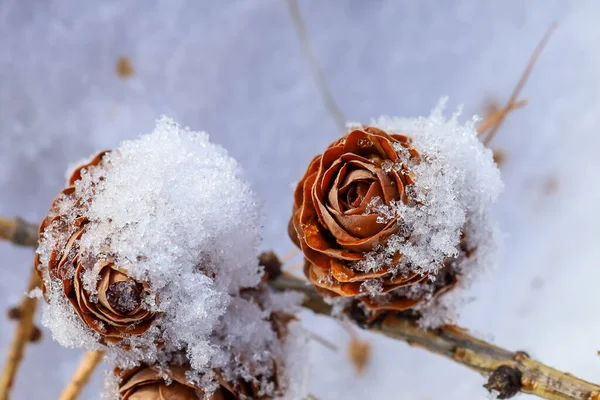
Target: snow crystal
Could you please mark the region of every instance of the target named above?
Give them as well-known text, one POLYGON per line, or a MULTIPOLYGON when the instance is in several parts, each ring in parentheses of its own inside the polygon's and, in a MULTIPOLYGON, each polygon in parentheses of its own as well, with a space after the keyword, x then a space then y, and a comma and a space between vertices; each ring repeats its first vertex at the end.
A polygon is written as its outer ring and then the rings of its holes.
MULTIPOLYGON (((255 382, 267 393, 273 390, 267 379, 275 374, 273 356, 284 357, 283 342, 279 340, 270 319, 273 312, 291 310, 299 305, 299 296, 285 297, 264 292, 260 305, 255 296, 245 295, 242 289, 258 287, 264 273, 258 264, 257 253, 260 242, 259 204, 249 185, 243 179, 241 168, 220 146, 210 143, 207 133, 189 131, 163 116, 153 133, 121 144, 118 148, 104 155, 99 164, 82 171, 81 178, 75 182, 75 196, 62 196, 52 212, 63 217, 48 227, 38 250, 44 279, 47 284, 49 305, 44 308, 43 322, 52 332, 55 339, 65 346, 97 349, 99 335, 83 324, 64 295, 61 281, 52 279, 46 269, 53 249, 70 238, 75 231, 74 207, 87 218, 84 232, 76 243, 80 256, 90 261, 81 275, 83 286, 89 293, 90 302, 96 302, 100 266, 94 255, 107 254, 118 268, 136 281, 146 283, 151 294, 142 297, 140 306, 157 314, 151 327, 141 335, 127 337, 117 346, 109 344, 113 362, 123 369, 143 363, 168 365, 174 356, 183 353, 194 374, 203 378, 205 387, 210 387, 213 369, 219 369, 225 378, 255 380, 257 376, 264 376, 264 382, 255 382)), ((112 305, 126 312, 139 306, 139 292, 132 281, 112 283, 119 292, 118 298, 107 298, 112 305)))
POLYGON ((104 391, 101 395, 101 399, 106 400, 110 400, 119 399, 120 395, 119 394, 119 390, 121 379, 112 371, 104 371, 104 391))
MULTIPOLYGON (((367 254, 365 260, 357 263, 356 268, 366 271, 378 270, 383 265, 393 265, 393 257, 400 252, 404 257, 395 265, 397 274, 411 272, 430 276, 432 282, 438 272, 453 259, 452 266, 460 276, 459 286, 466 286, 474 274, 482 268, 494 264, 499 240, 498 231, 488 215, 490 205, 495 202, 502 188, 499 170, 492 159, 492 152, 483 145, 477 136, 476 125, 480 119, 476 117, 464 123, 459 123, 460 110, 447 119, 443 115, 446 99, 442 99, 428 118, 416 118, 408 119, 381 117, 370 124, 391 133, 401 133, 413 139, 411 144, 420 154, 420 161, 413 161, 407 149, 399 145, 395 148, 400 158, 396 164, 390 162, 382 165, 384 171, 398 170, 406 163, 414 176, 415 184, 407 186, 407 193, 413 203, 393 202, 388 206, 379 198, 373 199, 367 212, 378 214, 377 222, 384 224, 397 217, 400 225, 399 233, 392 235, 384 246, 380 246, 367 254)), ((436 299, 421 306, 425 316, 424 325, 432 325, 447 322, 453 312, 451 302, 436 299), (434 308, 433 303, 440 305, 434 308)), ((406 290, 432 290, 431 285, 416 285, 406 290)), ((371 293, 378 288, 376 284, 364 289, 371 293)))
POLYGON ((40 299, 43 297, 42 294, 42 290, 38 287, 37 287, 26 293, 25 294, 27 297, 40 299))
POLYGON ((281 398, 283 400, 296 400, 306 398, 309 378, 309 370, 307 366, 309 362, 308 352, 306 351, 309 340, 306 330, 301 327, 299 322, 291 322, 288 327, 287 337, 284 346, 281 350, 283 354, 282 358, 282 368, 286 373, 279 378, 283 380, 282 385, 286 388, 285 393, 281 398))

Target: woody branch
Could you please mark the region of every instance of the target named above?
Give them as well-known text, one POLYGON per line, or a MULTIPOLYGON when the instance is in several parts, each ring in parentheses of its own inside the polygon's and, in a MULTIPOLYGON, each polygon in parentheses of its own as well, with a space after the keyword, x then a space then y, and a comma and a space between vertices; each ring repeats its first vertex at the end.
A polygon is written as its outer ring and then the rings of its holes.
POLYGON ((37 245, 38 237, 37 226, 33 224, 29 223, 18 217, 10 218, 0 217, 0 239, 6 240, 20 246, 31 247, 36 247, 37 245))
MULTIPOLYGON (((498 393, 500 398, 509 398, 519 392, 532 394, 550 400, 600 400, 600 386, 580 379, 568 373, 562 372, 530 358, 526 353, 510 351, 486 342, 469 334, 467 330, 456 326, 449 325, 433 330, 422 330, 413 319, 393 314, 389 314, 366 329, 406 343, 412 346, 419 347, 458 363, 489 378, 485 387, 498 393)), ((319 314, 329 315, 331 308, 305 281, 287 274, 283 274, 271 282, 271 286, 280 290, 295 290, 304 293, 306 297, 303 306, 319 314)), ((36 231, 29 228, 19 242, 32 245, 37 237, 36 231)), ((14 377, 18 363, 9 363, 10 376, 14 377)), ((11 220, 0 217, 1 232, 6 232, 4 223, 11 220)), ((21 226, 30 227, 35 226, 15 217, 21 226)), ((11 235, 2 235, 1 238, 11 240, 11 235)), ((35 308, 34 299, 27 299, 35 308)), ((26 323, 30 318, 22 318, 26 323)))
MULTIPOLYGON (((488 381, 484 386, 491 391, 495 391, 499 398, 509 398, 520 392, 531 394, 550 400, 600 400, 600 386, 580 379, 568 373, 562 372, 530 358, 526 353, 509 351, 470 335, 467 330, 450 324, 436 330, 425 330, 420 328, 414 319, 391 313, 366 328, 371 331, 378 333, 393 339, 405 342, 412 346, 421 348, 456 362, 487 377, 488 381)), ((281 290, 296 290, 305 294, 306 299, 303 305, 316 313, 328 315, 331 309, 316 292, 313 287, 308 285, 305 281, 287 274, 283 274, 271 282, 272 287, 281 290)))
MULTIPOLYGON (((32 335, 33 330, 35 329, 33 321, 37 304, 37 298, 24 297, 19 307, 19 319, 15 334, 8 350, 6 362, 3 368, 0 380, 0 400, 8 400, 13 386, 16 375, 24 355, 26 345, 32 335)), ((36 247, 38 238, 37 227, 33 224, 29 223, 18 217, 12 218, 0 217, 0 240, 6 240, 20 246, 32 247, 36 247)), ((31 291, 40 285, 40 281, 34 268, 32 268, 30 280, 28 284, 27 291, 31 291)))

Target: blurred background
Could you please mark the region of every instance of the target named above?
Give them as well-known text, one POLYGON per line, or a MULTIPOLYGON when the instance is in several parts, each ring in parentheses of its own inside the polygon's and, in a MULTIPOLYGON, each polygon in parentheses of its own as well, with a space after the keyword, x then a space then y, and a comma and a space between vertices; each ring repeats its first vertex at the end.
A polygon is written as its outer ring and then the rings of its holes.
MULTIPOLYGON (((595 308, 600 302, 600 211, 600 160, 598 148, 600 141, 600 2, 567 0, 441 1, 354 0, 340 1, 299 0, 300 10, 332 93, 348 120, 365 122, 382 114, 411 117, 428 114, 442 96, 450 96, 449 113, 464 103, 464 118, 483 111, 488 101, 507 99, 538 42, 554 20, 560 23, 521 96, 530 105, 511 114, 490 146, 504 157, 500 168, 507 187, 495 209, 506 237, 501 267, 487 274, 470 292, 471 299, 458 322, 480 336, 512 350, 523 350, 547 363, 591 381, 600 381, 600 322, 595 308)), ((292 185, 299 179, 310 159, 341 133, 321 100, 285 0, 206 1, 164 0, 130 1, 0 0, 0 216, 19 216, 37 223, 45 214, 52 199, 63 186, 66 166, 96 151, 151 131, 156 118, 164 114, 195 130, 205 130, 246 168, 247 176, 264 201, 264 247, 284 254, 293 248, 285 231, 291 208, 292 185)), ((351 336, 338 322, 305 314, 305 327, 338 346, 337 352, 312 342, 310 392, 320 400, 349 399, 486 399, 483 378, 465 368, 418 349, 360 331, 358 336, 371 346, 371 357, 362 375, 358 375, 346 355, 351 336)), ((83 352, 62 349, 44 329, 42 342, 28 346, 25 360, 16 383, 14 399, 55 399, 69 380, 83 352)), ((28 279, 33 251, 0 243, 0 309, 6 309, 19 302, 28 279)), ((0 353, 3 358, 16 324, 0 317, 0 353)), ((97 399, 102 391, 102 373, 98 370, 82 398, 97 399)))

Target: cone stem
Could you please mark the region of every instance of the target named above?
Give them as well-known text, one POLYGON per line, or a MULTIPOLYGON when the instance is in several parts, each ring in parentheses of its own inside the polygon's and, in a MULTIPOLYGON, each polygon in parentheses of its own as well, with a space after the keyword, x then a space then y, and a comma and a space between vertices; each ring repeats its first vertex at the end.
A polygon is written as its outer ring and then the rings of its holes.
MULTIPOLYGON (((412 346, 421 348, 456 362, 489 378, 484 386, 490 390, 494 390, 504 396, 498 398, 510 398, 518 392, 532 394, 545 399, 554 400, 600 400, 600 386, 580 379, 570 374, 559 371, 532 359, 524 352, 513 352, 486 342, 469 334, 467 330, 453 325, 449 325, 433 330, 422 330, 414 320, 390 314, 366 329, 404 342, 412 346)), ((271 286, 280 290, 297 290, 307 295, 303 305, 317 313, 328 315, 330 308, 310 285, 300 279, 284 273, 272 282, 271 286)))
MULTIPOLYGON (((14 380, 23 357, 26 345, 30 340, 34 326, 33 321, 37 304, 37 298, 33 298, 26 296, 22 301, 19 308, 21 313, 18 325, 8 351, 5 365, 0 380, 0 400, 8 400, 14 383, 14 380)), ((28 292, 38 287, 41 283, 35 270, 35 268, 31 268, 31 275, 27 290, 28 292)))
POLYGON ((59 398, 61 400, 73 400, 77 399, 89 381, 95 369, 101 361, 104 355, 104 351, 87 351, 84 355, 75 373, 66 388, 64 389, 59 398))

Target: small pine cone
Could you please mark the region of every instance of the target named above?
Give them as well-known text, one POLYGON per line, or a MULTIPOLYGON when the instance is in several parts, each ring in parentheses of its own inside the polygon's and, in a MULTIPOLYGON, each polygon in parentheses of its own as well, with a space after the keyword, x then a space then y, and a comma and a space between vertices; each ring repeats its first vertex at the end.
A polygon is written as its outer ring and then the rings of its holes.
POLYGON ((110 152, 106 151, 98 154, 90 162, 75 169, 67 185, 55 199, 48 215, 42 222, 39 229, 39 238, 42 245, 47 238, 52 246, 47 262, 43 262, 38 251, 35 256, 35 263, 39 275, 42 280, 42 289, 47 301, 48 286, 62 283, 62 290, 76 313, 86 325, 101 335, 101 343, 117 343, 126 336, 142 334, 150 327, 156 315, 142 307, 144 297, 150 295, 148 284, 131 278, 115 264, 110 254, 93 254, 85 253, 80 250, 79 241, 86 230, 88 220, 83 214, 88 201, 78 198, 75 189, 75 182, 81 179, 83 171, 102 167, 103 156, 110 152), (96 271, 98 279, 95 283, 95 289, 92 293, 85 281, 85 272, 96 271))
POLYGON ((372 209, 374 202, 378 201, 386 207, 401 203, 409 207, 413 206, 419 201, 411 195, 411 188, 416 178, 410 166, 422 163, 422 157, 412 145, 412 139, 403 135, 387 133, 376 127, 362 127, 350 131, 347 135, 331 144, 324 153, 315 157, 295 190, 292 216, 288 229, 290 237, 303 252, 305 259, 304 272, 308 279, 317 289, 320 294, 327 297, 357 297, 371 310, 409 310, 427 298, 438 295, 454 286, 456 282, 456 275, 449 260, 437 275, 438 280, 434 283, 431 275, 417 272, 415 268, 399 270, 403 255, 397 252, 387 265, 381 265, 375 270, 366 271, 356 268, 357 263, 364 262, 368 253, 381 246, 385 246, 389 237, 393 235, 402 235, 405 240, 410 234, 404 234, 402 222, 397 215, 384 218, 372 209), (369 283, 376 289, 369 291, 369 283), (410 290, 417 287, 421 290, 410 290))
POLYGON ((259 394, 258 386, 241 380, 233 383, 226 381, 218 372, 213 375, 218 384, 216 390, 207 393, 200 387, 188 381, 185 375, 187 368, 179 366, 171 366, 168 373, 161 373, 157 367, 144 365, 127 371, 115 371, 121 379, 119 390, 120 400, 144 400, 149 399, 184 400, 267 400, 271 398, 259 394), (165 377, 170 380, 169 384, 165 381, 165 377))

